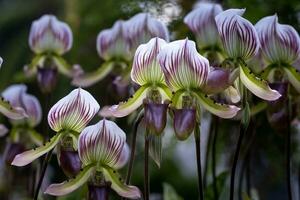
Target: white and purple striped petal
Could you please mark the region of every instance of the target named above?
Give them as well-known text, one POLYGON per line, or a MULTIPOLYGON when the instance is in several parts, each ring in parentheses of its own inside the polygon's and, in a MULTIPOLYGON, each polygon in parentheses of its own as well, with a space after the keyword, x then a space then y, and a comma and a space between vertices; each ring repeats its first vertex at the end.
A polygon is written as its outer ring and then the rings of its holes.
POLYGON ((127 31, 126 32, 126 38, 130 41, 130 45, 131 51, 135 51, 136 48, 141 44, 148 42, 151 38, 156 37, 162 38, 163 39, 167 41, 169 40, 169 34, 166 25, 156 19, 152 17, 151 17, 149 13, 139 13, 134 16, 128 20, 125 23, 127 31))
POLYGON ((158 55, 158 59, 163 71, 167 83, 171 90, 176 91, 182 89, 200 88, 206 83, 209 70, 209 64, 208 60, 197 52, 195 43, 190 40, 187 39, 183 40, 178 40, 165 45, 158 55))
POLYGON ((200 48, 203 48, 219 46, 220 42, 220 37, 217 28, 215 20, 215 16, 221 12, 223 11, 223 10, 220 4, 213 3, 207 2, 200 2, 195 9, 190 12, 184 19, 184 22, 196 36, 197 43, 200 48))
POLYGON ((100 32, 97 38, 97 49, 98 53, 104 60, 119 59, 127 60, 131 60, 133 55, 130 51, 130 45, 129 41, 126 37, 126 35, 127 29, 126 29, 124 21, 120 20, 117 20, 111 29, 106 29, 100 32))
POLYGON ((58 132, 63 130, 67 130, 74 131, 80 133, 86 126, 99 110, 100 106, 91 94, 83 89, 78 88, 74 90, 66 96, 57 102, 50 110, 48 114, 48 121, 49 125, 54 131, 58 132))
POLYGON ((226 52, 230 58, 241 58, 246 60, 257 54, 260 46, 258 35, 254 27, 249 21, 240 16, 244 15, 245 9, 229 9, 222 12, 215 17, 216 22, 217 26, 224 48, 226 52))
POLYGON ((300 54, 300 39, 298 34, 295 29, 291 26, 278 23, 278 18, 276 14, 272 16, 268 16, 263 18, 255 25, 261 45, 263 55, 267 62, 272 63, 279 63, 281 62, 290 64, 299 58, 300 54))
POLYGON ((155 37, 157 38, 152 38, 148 43, 140 45, 137 49, 134 57, 132 70, 131 73, 131 79, 136 83, 140 85, 144 85, 148 83, 162 83, 164 82, 164 78, 163 73, 159 64, 157 58, 158 53, 161 51, 162 47, 166 44, 165 40, 155 37))
POLYGON ((27 118, 21 119, 15 120, 17 119, 11 119, 11 122, 15 124, 25 123, 31 127, 34 127, 40 123, 42 116, 42 111, 41 106, 37 98, 34 96, 26 93, 27 89, 26 85, 22 84, 17 84, 10 86, 4 90, 2 94, 3 98, 7 100, 11 105, 14 109, 15 108, 23 109, 27 116, 27 118))
POLYGON ((127 150, 125 146, 126 144, 126 134, 114 122, 104 119, 94 125, 89 126, 84 129, 80 135, 78 143, 79 156, 84 165, 87 165, 93 163, 98 163, 102 165, 108 166, 115 169, 124 166, 124 160, 128 161, 127 160, 128 155, 123 154, 129 154, 128 148, 127 150))
POLYGON ((51 15, 44 15, 37 20, 35 20, 32 24, 29 37, 29 45, 32 50, 37 54, 45 53, 48 52, 57 54, 61 55, 70 50, 72 46, 73 38, 72 32, 69 26, 65 23, 58 20, 55 16, 51 15))

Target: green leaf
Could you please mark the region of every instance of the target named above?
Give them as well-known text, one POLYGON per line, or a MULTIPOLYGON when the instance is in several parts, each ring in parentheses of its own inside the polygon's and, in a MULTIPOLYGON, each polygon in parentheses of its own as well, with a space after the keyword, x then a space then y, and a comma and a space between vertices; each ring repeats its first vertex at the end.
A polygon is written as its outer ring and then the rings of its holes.
POLYGON ((175 190, 171 185, 167 183, 163 183, 163 199, 166 200, 183 200, 183 198, 179 196, 175 190))
POLYGON ((68 180, 58 184, 52 184, 46 189, 45 193, 48 194, 56 196, 60 196, 68 194, 72 192, 77 189, 85 183, 86 183, 94 171, 96 167, 94 164, 90 164, 90 165, 85 166, 79 173, 76 177, 70 180, 68 180))

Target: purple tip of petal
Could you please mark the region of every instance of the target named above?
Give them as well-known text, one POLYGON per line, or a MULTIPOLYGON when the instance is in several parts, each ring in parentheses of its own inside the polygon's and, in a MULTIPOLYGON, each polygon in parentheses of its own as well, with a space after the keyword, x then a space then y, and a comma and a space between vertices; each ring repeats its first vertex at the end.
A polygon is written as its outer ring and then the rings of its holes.
POLYGON ((19 166, 23 166, 27 165, 32 162, 35 158, 32 158, 27 155, 31 154, 33 151, 34 150, 29 150, 15 156, 14 160, 12 161, 11 165, 17 166, 21 167, 19 166))

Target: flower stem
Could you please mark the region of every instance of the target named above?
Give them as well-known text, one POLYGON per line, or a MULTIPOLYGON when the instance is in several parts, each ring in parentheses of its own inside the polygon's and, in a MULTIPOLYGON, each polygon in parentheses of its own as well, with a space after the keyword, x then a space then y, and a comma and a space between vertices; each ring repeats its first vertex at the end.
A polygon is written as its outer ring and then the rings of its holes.
POLYGON ((129 162, 127 173, 126 180, 126 184, 130 184, 130 182, 132 171, 133 166, 134 162, 135 155, 136 141, 138 127, 140 123, 143 118, 143 115, 140 115, 136 120, 134 124, 134 129, 131 140, 131 150, 129 162))
POLYGON ((51 149, 46 155, 41 168, 41 172, 37 186, 34 194, 34 198, 32 199, 37 200, 38 198, 39 191, 43 181, 45 174, 48 164, 48 162, 49 162, 52 155, 53 149, 51 149))
POLYGON ((233 165, 232 165, 230 181, 230 200, 234 200, 234 196, 235 180, 235 176, 238 160, 241 149, 241 147, 243 139, 248 127, 250 118, 249 107, 248 103, 247 102, 247 89, 243 86, 241 86, 241 92, 243 89, 242 105, 243 111, 242 119, 240 124, 238 141, 234 155, 233 165))
POLYGON ((201 164, 201 156, 200 139, 200 124, 198 123, 196 123, 194 134, 195 139, 196 151, 197 164, 198 180, 198 188, 199 192, 200 200, 204 200, 203 189, 202 179, 201 164))
POLYGON ((213 186, 214 199, 218 199, 217 179, 216 176, 216 145, 218 134, 218 118, 214 116, 213 117, 213 122, 212 122, 214 127, 213 130, 213 134, 212 151, 212 168, 213 184, 212 182, 213 186))
POLYGON ((206 160, 204 168, 203 179, 203 187, 206 188, 207 184, 208 167, 209 163, 209 159, 212 140, 214 128, 214 124, 213 122, 214 116, 212 116, 212 119, 210 125, 208 139, 206 147, 205 158, 206 160))
POLYGON ((145 142, 144 159, 144 200, 149 200, 150 187, 149 172, 149 137, 148 133, 149 134, 148 130, 146 130, 145 138, 145 142))
POLYGON ((287 116, 286 121, 287 119, 287 130, 286 147, 286 175, 287 181, 288 199, 291 200, 292 200, 292 196, 291 181, 291 161, 291 136, 290 119, 290 106, 289 97, 286 101, 287 116))

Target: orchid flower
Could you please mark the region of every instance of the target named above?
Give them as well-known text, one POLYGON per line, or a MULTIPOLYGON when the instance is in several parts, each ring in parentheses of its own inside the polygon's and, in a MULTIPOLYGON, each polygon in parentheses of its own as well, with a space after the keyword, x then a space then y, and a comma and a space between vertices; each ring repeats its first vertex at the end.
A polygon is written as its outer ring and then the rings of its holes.
POLYGON ((188 26, 195 35, 197 43, 200 49, 205 51, 210 50, 220 51, 222 47, 221 44, 220 37, 217 28, 215 20, 215 16, 221 12, 223 11, 223 10, 220 4, 211 3, 207 2, 199 2, 196 8, 186 15, 184 19, 184 23, 188 26))
POLYGON ((126 134, 114 122, 104 119, 97 123, 97 124, 86 127, 79 136, 78 145, 79 157, 83 164, 81 172, 73 179, 57 184, 51 184, 44 193, 56 196, 61 196, 72 192, 84 184, 88 182, 97 186, 98 187, 105 187, 110 184, 111 189, 117 192, 121 196, 126 198, 135 199, 141 198, 141 193, 137 187, 125 185, 122 181, 116 170, 124 166, 128 160, 129 154, 129 148, 126 143, 126 134))
POLYGON ((51 15, 44 15, 32 23, 30 32, 29 37, 29 45, 31 49, 35 54, 35 56, 30 64, 25 66, 24 70, 27 75, 31 76, 37 73, 38 68, 45 69, 49 68, 52 69, 56 69, 62 74, 70 78, 74 73, 69 65, 61 56, 71 49, 73 41, 73 37, 72 32, 69 26, 65 23, 58 20, 55 16, 51 15))
POLYGON ((258 51, 260 46, 259 39, 256 31, 253 25, 249 21, 242 17, 241 17, 245 11, 245 9, 229 9, 222 12, 215 17, 216 22, 221 39, 222 40, 224 49, 228 55, 231 60, 233 60, 235 69, 234 74, 238 70, 239 77, 244 86, 250 90, 253 94, 265 100, 271 101, 277 99, 281 96, 276 90, 272 90, 269 86, 268 83, 260 78, 256 77, 246 65, 244 62, 254 56, 258 51))
POLYGON ((98 34, 96 46, 99 56, 105 60, 105 61, 101 66, 96 72, 88 73, 82 73, 77 76, 75 76, 72 83, 75 85, 83 87, 88 87, 101 80, 104 78, 116 67, 126 68, 127 62, 131 61, 133 56, 130 50, 130 45, 129 41, 126 36, 128 28, 123 20, 119 20, 115 22, 112 28, 103 30, 98 34))
POLYGON ((279 24, 277 14, 272 16, 264 17, 255 25, 261 44, 262 55, 268 65, 264 71, 262 76, 272 81, 276 81, 275 72, 279 72, 282 74, 281 77, 285 77, 298 92, 300 92, 300 76, 297 70, 293 65, 296 60, 300 58, 300 38, 296 30, 291 26, 283 24, 279 24))
POLYGON ((43 155, 52 149, 57 145, 59 141, 63 141, 67 138, 72 138, 73 142, 73 146, 76 151, 77 147, 77 138, 81 132, 98 111, 100 107, 96 100, 92 96, 91 94, 86 91, 82 89, 74 89, 73 91, 63 98, 56 103, 50 110, 48 114, 48 123, 52 130, 56 132, 56 135, 54 136, 47 142, 42 146, 29 150, 17 155, 13 161, 11 165, 20 166, 24 166, 30 163, 39 157, 43 155))
MULTIPOLYGON (((187 39, 183 40, 178 40, 165 45, 158 55, 158 59, 163 71, 167 85, 173 92, 173 96, 171 100, 173 109, 175 108, 174 116, 175 132, 178 138, 182 140, 186 139, 192 131, 184 131, 185 128, 176 126, 179 125, 185 126, 189 123, 182 123, 195 121, 196 114, 194 110, 200 106, 200 105, 212 113, 222 118, 231 118, 235 116, 240 109, 238 107, 231 105, 225 105, 217 103, 208 97, 205 91, 208 86, 207 81, 210 73, 210 69, 208 60, 197 52, 195 43, 190 40, 187 39), (178 109, 182 111, 178 113, 178 109), (189 115, 189 120, 186 120, 189 115)), ((186 129, 193 130, 193 125, 192 128, 188 126, 186 129)))
POLYGON ((100 113, 102 116, 106 116, 123 117, 128 115, 134 111, 141 107, 145 99, 150 99, 152 103, 162 104, 171 97, 171 93, 168 88, 164 80, 163 73, 157 59, 158 54, 162 48, 166 43, 164 40, 156 37, 156 38, 151 39, 148 43, 140 45, 137 49, 134 58, 133 65, 131 73, 131 78, 134 82, 140 86, 140 87, 130 99, 126 102, 122 102, 118 105, 113 106, 104 108, 100 113))
POLYGON ((96 72, 86 73, 82 73, 75 77, 73 81, 73 85, 84 87, 88 87, 98 82, 104 78, 115 68, 121 68, 121 72, 126 74, 129 65, 131 64, 132 58, 137 47, 141 44, 148 42, 151 38, 156 37, 164 39, 168 41, 169 37, 168 31, 165 25, 156 19, 151 17, 148 13, 139 13, 126 21, 118 20, 111 29, 107 29, 100 32, 97 39, 97 50, 99 54, 105 61, 100 68, 97 69, 96 72))

